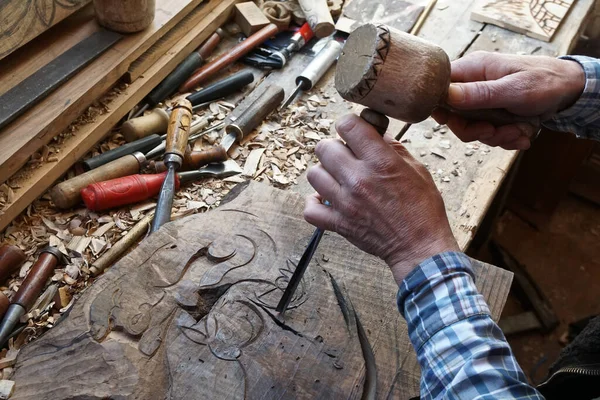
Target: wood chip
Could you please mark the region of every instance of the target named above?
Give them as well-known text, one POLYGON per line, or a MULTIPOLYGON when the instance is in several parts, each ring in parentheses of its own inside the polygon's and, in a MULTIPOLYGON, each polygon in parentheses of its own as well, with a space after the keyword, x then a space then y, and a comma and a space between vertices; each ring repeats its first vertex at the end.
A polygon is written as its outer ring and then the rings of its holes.
POLYGON ((12 394, 13 394, 15 385, 15 382, 10 380, 6 380, 2 379, 4 380, 0 380, 0 399, 4 400, 5 399, 9 399, 12 394))
POLYGON ((427 139, 432 139, 433 137, 433 136, 432 132, 428 131, 424 131, 423 134, 423 136, 427 139))
POLYGON ((42 217, 42 221, 46 227, 47 227, 50 232, 55 234, 61 230, 51 221, 46 218, 42 217))
POLYGON ((308 139, 313 140, 320 141, 321 139, 321 138, 316 132, 312 131, 308 131, 304 133, 304 137, 308 139))
POLYGON ((442 140, 440 140, 439 144, 439 148, 440 147, 444 149, 450 149, 451 147, 450 140, 446 139, 442 140))
POLYGON ((5 368, 14 366, 16 362, 16 360, 19 350, 16 350, 10 349, 2 359, 0 359, 0 369, 4 369, 5 368))
POLYGON ((436 156, 445 160, 446 159, 445 155, 440 151, 442 150, 437 149, 433 149, 432 151, 431 149, 431 154, 435 155, 436 156))
POLYGON ((96 238, 92 238, 91 241, 91 247, 93 255, 97 255, 107 246, 107 242, 101 239, 96 238))
POLYGON ((67 286, 63 286, 58 289, 58 290, 54 298, 55 306, 55 308, 59 310, 65 308, 71 302, 72 296, 67 286))
POLYGON ((467 150, 464 154, 466 154, 464 155, 469 157, 472 156, 475 152, 475 151, 471 149, 467 150))
POLYGON ((266 148, 258 148, 260 149, 255 149, 251 151, 246 160, 243 173, 244 176, 253 177, 257 170, 261 159, 266 148))
POLYGON ((101 226, 95 231, 92 234, 92 236, 98 237, 102 236, 108 232, 115 224, 114 221, 113 222, 111 217, 111 222, 109 222, 101 226))
POLYGON ((205 208, 209 208, 207 203, 203 201, 188 201, 186 205, 186 207, 189 211, 189 209, 194 209, 195 210, 205 208))
POLYGON ((67 248, 77 253, 82 254, 87 247, 90 243, 92 239, 93 238, 82 236, 74 236, 71 240, 67 245, 67 248))

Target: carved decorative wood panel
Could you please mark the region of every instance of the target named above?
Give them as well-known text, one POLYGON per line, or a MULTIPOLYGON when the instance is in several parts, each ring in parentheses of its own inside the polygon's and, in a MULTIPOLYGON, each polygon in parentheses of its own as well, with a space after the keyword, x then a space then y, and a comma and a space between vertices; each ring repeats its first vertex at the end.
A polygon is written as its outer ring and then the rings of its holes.
POLYGON ((527 35, 545 41, 550 41, 562 21, 566 16, 570 8, 573 4, 575 0, 496 0, 486 2, 480 7, 473 11, 471 15, 472 19, 480 22, 489 23, 527 35))
MULTIPOLYGON (((114 266, 82 295, 64 321, 20 352, 15 372, 16 390, 13 399, 120 398, 143 399, 242 399, 385 398, 406 399, 418 394, 420 370, 407 336, 406 326, 396 308, 395 299, 397 288, 387 267, 378 259, 359 251, 334 233, 325 236, 284 319, 274 309, 313 230, 301 217, 304 201, 298 195, 253 183, 230 202, 213 211, 167 224, 114 266)), ((510 274, 489 266, 480 270, 482 283, 488 292, 505 299, 510 285, 510 274)))

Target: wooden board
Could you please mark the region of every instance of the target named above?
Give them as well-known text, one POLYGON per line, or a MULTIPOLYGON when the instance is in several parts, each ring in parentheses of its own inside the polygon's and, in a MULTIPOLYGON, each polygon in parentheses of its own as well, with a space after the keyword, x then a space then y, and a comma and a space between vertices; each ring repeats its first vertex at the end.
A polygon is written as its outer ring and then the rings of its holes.
POLYGON ((213 6, 217 4, 201 23, 193 27, 167 52, 138 79, 130 85, 120 94, 107 104, 110 111, 97 117, 93 122, 80 126, 70 135, 65 138, 57 155, 57 161, 53 163, 46 163, 37 169, 20 171, 11 181, 19 187, 14 189, 14 199, 0 214, 0 230, 4 229, 15 217, 44 192, 80 158, 84 156, 94 144, 101 140, 123 116, 139 102, 194 49, 210 36, 213 32, 229 18, 234 4, 237 0, 208 0, 207 5, 213 6))
MULTIPOLYGON (((149 29, 127 36, 34 107, 0 131, 0 182, 4 182, 22 166, 32 154, 63 130, 94 101, 115 84, 127 70, 132 62, 143 53, 199 4, 203 0, 158 0, 156 6, 156 17, 149 29)), ((35 51, 35 54, 53 53, 52 46, 47 47, 27 46, 27 51, 35 51)), ((18 72, 31 69, 26 65, 16 65, 11 62, 10 69, 18 72)), ((100 29, 95 20, 91 17, 86 23, 92 25, 91 32, 100 29)), ((0 87, 5 87, 5 83, 0 80, 0 87)), ((62 32, 53 31, 58 34, 62 32)))
MULTIPOLYGON (((252 183, 233 200, 212 211, 167 224, 114 266, 78 299, 67 317, 42 337, 21 349, 15 368, 15 399, 106 398, 273 398, 384 398, 407 399, 418 394, 420 370, 408 338, 406 326, 395 305, 397 287, 388 268, 378 259, 358 250, 338 235, 328 234, 324 237, 285 318, 281 320, 273 310, 314 228, 302 219, 303 197, 256 183, 252 183)), ((495 267, 476 264, 478 286, 490 304, 494 318, 498 318, 510 286, 511 274, 495 267)))
POLYGON ((14 0, 0 0, 0 59, 5 57, 34 38, 87 4, 91 2, 91 0, 14 0))
MULTIPOLYGON (((380 23, 384 24, 404 32, 409 32, 412 28, 424 9, 423 5, 415 4, 411 2, 391 0, 347 0, 344 4, 342 16, 352 21, 352 26, 341 29, 347 32, 351 32, 356 27, 369 22, 380 23)), ((336 23, 336 27, 340 28, 336 23)))
POLYGON ((128 70, 123 77, 123 81, 127 83, 131 83, 137 79, 151 66, 168 51, 192 29, 204 20, 219 3, 207 1, 194 9, 164 36, 160 39, 151 47, 133 62, 131 64, 128 70))
POLYGON ((575 0, 495 0, 491 1, 487 1, 472 12, 471 18, 477 21, 485 23, 489 23, 538 39, 545 41, 550 41, 571 8, 575 0))

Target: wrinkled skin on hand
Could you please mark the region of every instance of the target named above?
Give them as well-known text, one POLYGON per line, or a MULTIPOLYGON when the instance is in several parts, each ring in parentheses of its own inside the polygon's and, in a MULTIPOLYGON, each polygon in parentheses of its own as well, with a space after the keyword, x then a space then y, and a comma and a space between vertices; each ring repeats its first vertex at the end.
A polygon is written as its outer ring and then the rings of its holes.
POLYGON ((315 151, 321 163, 308 170, 308 180, 318 193, 308 197, 304 213, 305 219, 315 226, 339 233, 359 248, 383 259, 390 267, 396 280, 399 284, 410 271, 421 262, 434 255, 446 251, 459 250, 449 224, 441 196, 426 168, 412 157, 403 145, 389 138, 382 138, 372 126, 356 115, 348 115, 337 121, 336 129, 346 144, 339 140, 324 140, 319 143, 315 151), (323 204, 324 198, 331 202, 331 207, 323 204))
MULTIPOLYGON (((456 109, 463 110, 493 109, 497 108, 504 109, 517 116, 538 117, 542 122, 549 119, 555 114, 569 107, 577 101, 585 86, 585 74, 582 67, 576 61, 564 60, 542 56, 522 56, 485 52, 481 51, 472 53, 452 63, 451 84, 447 100, 448 104, 456 109)), ((529 148, 538 128, 523 122, 496 127, 486 122, 473 122, 447 110, 437 109, 432 116, 441 124, 445 124, 462 140, 466 142, 478 140, 490 146, 499 146, 508 150, 523 150, 529 148)))

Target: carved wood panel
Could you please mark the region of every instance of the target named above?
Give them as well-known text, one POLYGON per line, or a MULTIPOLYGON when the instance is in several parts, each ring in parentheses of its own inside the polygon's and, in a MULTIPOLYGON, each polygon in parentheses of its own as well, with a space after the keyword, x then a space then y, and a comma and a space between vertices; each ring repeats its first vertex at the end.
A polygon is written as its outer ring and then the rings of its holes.
POLYGON ((573 4, 575 0, 496 0, 486 2, 480 7, 473 11, 471 15, 472 19, 480 22, 489 23, 527 35, 545 41, 550 41, 564 18, 573 4))
MULTIPOLYGON (((149 399, 237 399, 390 398, 407 399, 419 393, 419 367, 407 337, 406 326, 396 309, 395 300, 397 288, 388 269, 380 260, 359 251, 334 233, 325 236, 284 319, 275 313, 275 307, 312 232, 312 228, 301 218, 304 200, 298 195, 253 183, 233 200, 216 210, 167 224, 114 266, 79 298, 67 318, 46 334, 20 351, 15 373, 16 388, 14 399, 114 398, 149 399)), ((507 273, 500 272, 491 280, 481 279, 492 291, 505 298, 510 284, 507 273)))

